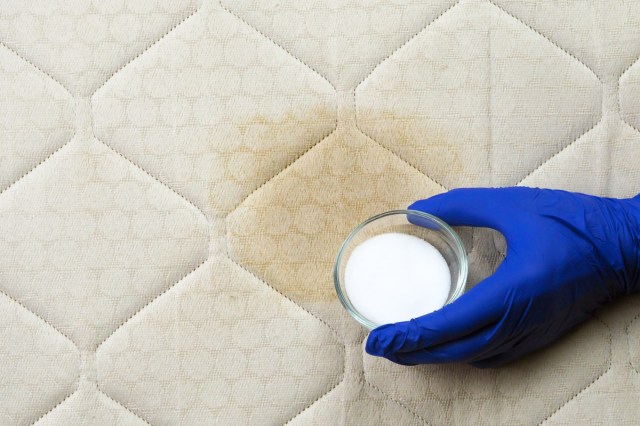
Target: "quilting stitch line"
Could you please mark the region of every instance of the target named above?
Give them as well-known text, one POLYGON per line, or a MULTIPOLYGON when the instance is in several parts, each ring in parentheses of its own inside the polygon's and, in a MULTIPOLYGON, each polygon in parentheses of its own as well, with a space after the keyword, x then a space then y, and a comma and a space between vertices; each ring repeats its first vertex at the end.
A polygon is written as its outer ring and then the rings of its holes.
MULTIPOLYGON (((603 90, 604 86, 603 82, 599 75, 592 69, 588 66, 580 59, 559 45, 550 38, 522 20, 518 17, 509 12, 491 0, 487 0, 488 3, 492 5, 503 13, 520 23, 545 39, 554 46, 587 69, 599 82, 602 90, 603 90)), ((553 158, 575 143, 579 139, 594 128, 602 121, 603 116, 602 105, 601 107, 600 118, 596 124, 582 135, 559 151, 551 157, 543 162, 521 180, 518 184, 519 185, 528 177, 553 158)))
POLYGON ((580 390, 576 393, 568 400, 562 404, 554 411, 550 414, 543 420, 538 424, 540 426, 546 422, 568 404, 588 389, 598 381, 612 369, 612 335, 611 330, 608 324, 607 324, 598 317, 594 317, 594 319, 602 324, 606 327, 609 347, 609 361, 607 369, 592 380, 587 386, 580 390))
POLYGON ((25 62, 47 77, 62 88, 68 94, 73 97, 73 94, 58 80, 28 59, 20 54, 12 48, 5 44, 4 42, 0 41, 0 46, 5 48, 12 53, 19 59, 25 62))
POLYGON ((94 352, 97 353, 101 346, 113 336, 130 321, 134 318, 141 312, 171 290, 175 288, 207 263, 211 259, 208 255, 209 250, 207 248, 207 256, 202 262, 176 282, 172 284, 150 300, 144 305, 125 320, 113 331, 101 342, 96 345, 94 352))
POLYGON ((75 133, 73 136, 60 146, 47 156, 25 173, 8 185, 4 190, 0 190, 0 196, 6 192, 33 172, 34 170, 38 168, 72 142, 75 139, 76 135, 75 133))
POLYGON ((64 398, 37 419, 32 423, 32 426, 37 424, 38 423, 57 408, 79 391, 79 382, 78 380, 78 384, 75 389, 64 398))
POLYGON ((232 213, 250 197, 290 167, 314 148, 334 133, 338 126, 338 107, 337 90, 333 84, 322 74, 304 62, 285 48, 281 46, 268 36, 256 28, 251 25, 233 11, 229 9, 220 2, 218 2, 221 8, 273 44, 277 48, 284 52, 297 62, 307 68, 328 83, 332 89, 336 98, 334 103, 335 107, 335 119, 333 127, 331 131, 323 136, 316 142, 274 175, 264 182, 245 197, 227 213, 227 217, 232 213))
MULTIPOLYGON (((410 38, 402 45, 381 61, 361 82, 357 84, 354 93, 354 99, 356 123, 356 127, 362 134, 406 163, 441 187, 446 192, 447 188, 432 177, 420 170, 408 161, 379 142, 360 127, 358 115, 357 98, 358 89, 375 71, 378 67, 429 27, 461 2, 457 2, 441 14, 410 38)), ((533 28, 518 18, 512 15, 491 1, 487 0, 487 2, 495 7, 503 13, 517 21, 545 39, 550 43, 585 67, 597 79, 600 84, 602 90, 602 81, 596 73, 579 59, 561 47, 546 36, 533 28)), ((545 164, 584 136, 596 127, 602 120, 603 117, 601 109, 599 119, 594 125, 573 141, 545 160, 518 182, 518 186, 531 175, 545 164)), ((640 130, 636 129, 639 133, 640 130)))
MULTIPOLYGON (((622 117, 622 102, 620 99, 620 81, 631 69, 632 68, 639 62, 640 62, 640 58, 639 58, 634 61, 631 62, 628 67, 624 69, 620 75, 620 77, 618 77, 618 89, 616 93, 618 97, 618 114, 620 114, 620 118, 626 123, 626 122, 622 117)), ((635 129, 634 125, 629 124, 629 125, 635 129)), ((636 130, 640 131, 640 130, 636 129, 636 130)))
POLYGON ((219 0, 217 2, 222 9, 237 19, 270 42, 275 46, 283 51, 289 55, 293 59, 302 65, 307 68, 320 77, 325 81, 333 88, 334 92, 338 91, 334 85, 333 85, 329 79, 317 70, 302 60, 287 49, 279 44, 274 40, 260 30, 248 23, 247 21, 232 10, 227 7, 219 0))
POLYGON ((631 62, 624 70, 620 75, 620 77, 618 78, 618 82, 628 71, 629 73, 630 69, 640 62, 640 57, 632 61, 631 62))
POLYGON ((638 133, 640 133, 640 129, 637 128, 623 119, 621 117, 620 120, 622 124, 627 126, 630 129, 638 133))
POLYGON ((545 423, 555 415, 563 408, 572 401, 602 378, 605 375, 611 371, 611 368, 608 368, 606 371, 597 377, 592 381, 584 388, 574 395, 574 396, 559 407, 552 413, 543 420, 539 425, 541 425, 545 423))
POLYGON ((140 415, 136 413, 127 407, 122 403, 121 403, 106 393, 101 389, 100 389, 99 385, 95 384, 95 386, 96 390, 114 403, 121 407, 128 412, 146 424, 150 426, 152 426, 150 422, 149 422, 140 415))
MULTIPOLYGON (((428 179, 441 188, 445 193, 448 189, 432 177, 423 172, 410 162, 405 159, 398 154, 394 152, 390 149, 376 140, 362 129, 359 124, 358 114, 357 99, 357 86, 353 91, 353 103, 355 119, 355 124, 356 130, 370 140, 375 144, 385 150, 390 154, 404 163, 416 171, 420 174, 428 179)), ((365 81, 363 80, 360 84, 365 81)))
POLYGON ((355 87, 353 90, 353 100, 355 120, 355 126, 358 131, 371 141, 385 150, 430 180, 445 191, 447 191, 447 188, 432 177, 420 170, 414 165, 390 149, 379 142, 370 135, 365 132, 360 126, 359 121, 357 102, 357 95, 358 89, 381 65, 406 46, 420 34, 429 28, 433 24, 442 18, 442 17, 462 2, 458 1, 443 11, 436 17, 428 23, 385 57, 376 65, 371 70, 355 87))
POLYGON ((227 253, 227 258, 234 264, 276 293, 318 321, 329 329, 334 335, 336 342, 342 345, 343 357, 342 356, 343 366, 342 377, 339 382, 293 417, 284 424, 288 424, 322 398, 330 393, 342 383, 345 381, 346 375, 346 345, 339 336, 336 330, 325 321, 300 305, 271 285, 263 280, 241 264, 237 262, 227 253))
POLYGON ((623 118, 621 100, 620 94, 621 92, 621 86, 620 81, 636 64, 640 62, 640 57, 632 62, 630 64, 621 74, 617 81, 617 93, 618 113, 622 121, 633 129, 640 133, 640 129, 637 129, 633 124, 629 123, 623 118))
POLYGON ((346 346, 345 349, 345 358, 343 362, 343 368, 341 381, 340 379, 337 384, 332 387, 327 391, 310 403, 299 412, 295 415, 289 420, 282 425, 287 426, 306 411, 309 409, 325 397, 331 393, 337 388, 345 381, 346 377, 346 346))
POLYGON ((324 141, 330 137, 336 130, 338 126, 337 117, 336 113, 336 120, 333 129, 328 133, 308 148, 302 153, 294 159, 282 169, 268 179, 246 196, 234 207, 227 213, 225 220, 242 205, 246 201, 252 196, 259 191, 264 187, 270 182, 282 174, 299 160, 312 150, 318 146, 324 141))
MULTIPOLYGON (((640 318, 640 314, 638 314, 631 320, 625 329, 627 337, 627 341, 629 340, 630 334, 630 328, 633 323, 640 318)), ((630 345, 628 344, 627 343, 627 348, 629 359, 629 364, 635 373, 640 374, 640 372, 633 364, 631 360, 632 357, 630 345)))
POLYGON ((196 7, 180 21, 177 23, 166 32, 148 46, 126 62, 120 67, 113 72, 89 97, 92 97, 100 90, 110 81, 114 78, 115 75, 125 68, 130 64, 139 58, 164 38, 195 15, 200 9, 200 7, 196 7))
POLYGON ((603 120, 603 116, 601 111, 601 116, 597 122, 590 128, 577 138, 562 148, 547 159, 543 161, 524 177, 515 185, 520 185, 528 178, 536 172, 546 164, 566 150, 588 134, 596 128, 603 120))
POLYGON ((580 64, 594 76, 602 86, 603 85, 602 80, 595 71, 588 66, 580 59, 574 55, 564 48, 559 45, 547 36, 534 28, 528 24, 518 17, 509 12, 491 0, 485 0, 490 4, 505 14, 523 25, 529 29, 545 39, 554 46, 561 51, 580 64))
POLYGON ((448 8, 443 11, 436 17, 432 21, 428 22, 425 26, 407 39, 407 40, 378 62, 371 70, 361 81, 356 84, 355 88, 356 94, 359 87, 361 85, 385 62, 406 46, 419 35, 426 30, 433 24, 442 18, 446 14, 462 2, 461 0, 453 4, 448 8))
MULTIPOLYGON (((358 126, 356 117, 356 129, 363 135, 371 141, 376 145, 380 147, 386 151, 391 155, 398 159, 416 171, 420 174, 428 179, 438 186, 445 192, 449 189, 443 185, 427 174, 420 170, 414 165, 390 149, 373 138, 365 132, 358 126)), ((357 117, 357 111, 356 114, 357 117)))
POLYGON ((346 353, 346 346, 335 329, 324 320, 311 312, 294 301, 289 297, 262 279, 247 268, 243 265, 235 260, 231 256, 227 255, 226 258, 232 262, 232 263, 276 293, 284 298, 291 303, 328 328, 334 335, 336 342, 342 344, 343 348, 343 353, 347 354, 346 353))
POLYGON ((67 340, 73 345, 75 349, 79 351, 78 347, 72 339, 63 332, 56 327, 51 323, 27 307, 19 301, 5 292, 5 291, 0 289, 0 293, 11 301, 12 301, 29 313, 48 326, 56 332, 67 340))
POLYGON ((425 425, 432 426, 429 422, 409 408, 404 404, 400 401, 393 398, 384 392, 379 388, 373 384, 368 381, 365 376, 364 380, 364 384, 366 384, 389 400, 398 405, 404 409, 409 413, 415 417, 425 425))
POLYGON ((208 223, 208 219, 206 215, 195 203, 191 201, 183 195, 147 171, 139 165, 124 155, 96 136, 92 136, 100 143, 106 147, 111 151, 119 156, 139 170, 167 189, 171 192, 179 197, 185 202, 196 210, 208 223))
MULTIPOLYGON (((421 416, 410 409, 403 403, 393 398, 389 395, 384 392, 372 383, 367 380, 366 373, 363 367, 362 374, 362 379, 363 383, 369 386, 391 401, 397 404, 403 408, 418 419, 425 425, 432 426, 428 421, 421 416)), ((366 352, 362 351, 363 364, 364 366, 364 358, 366 352)), ((366 337, 365 339, 361 344, 362 347, 366 341, 366 337)))

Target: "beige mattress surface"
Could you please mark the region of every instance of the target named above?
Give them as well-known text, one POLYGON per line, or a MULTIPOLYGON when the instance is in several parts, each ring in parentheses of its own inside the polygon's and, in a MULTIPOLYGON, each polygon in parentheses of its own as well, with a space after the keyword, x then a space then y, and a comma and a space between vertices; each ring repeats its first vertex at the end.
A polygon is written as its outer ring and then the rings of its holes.
MULTIPOLYGON (((479 370, 465 365, 402 367, 363 353, 364 330, 344 312, 334 292, 331 269, 338 246, 349 231, 367 217, 455 187, 524 185, 554 187, 612 196, 632 196, 640 190, 640 3, 631 1, 259 0, 75 0, 39 1, 0 1, 0 424, 101 425, 221 424, 365 425, 386 424, 637 424, 640 414, 640 297, 619 301, 551 347, 502 369, 479 370)), ((483 229, 460 230, 471 259, 471 285, 492 272, 506 251, 502 237, 483 229)))

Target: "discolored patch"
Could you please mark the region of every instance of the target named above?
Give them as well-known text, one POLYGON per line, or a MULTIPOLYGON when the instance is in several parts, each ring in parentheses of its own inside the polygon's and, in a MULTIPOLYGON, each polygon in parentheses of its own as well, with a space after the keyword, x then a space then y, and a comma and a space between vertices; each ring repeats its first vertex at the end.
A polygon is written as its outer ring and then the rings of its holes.
POLYGON ((230 256, 298 303, 319 314, 326 320, 338 324, 345 318, 336 296, 332 274, 333 263, 341 244, 351 230, 368 217, 392 209, 405 208, 414 201, 442 191, 441 187, 352 128, 339 128, 336 132, 309 152, 281 174, 253 194, 228 216, 228 239, 230 256))

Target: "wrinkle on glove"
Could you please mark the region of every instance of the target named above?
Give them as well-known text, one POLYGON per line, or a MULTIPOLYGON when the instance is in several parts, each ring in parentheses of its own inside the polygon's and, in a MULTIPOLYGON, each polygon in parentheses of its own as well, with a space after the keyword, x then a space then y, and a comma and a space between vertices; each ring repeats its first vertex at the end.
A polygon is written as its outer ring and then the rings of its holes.
POLYGON ((551 343, 577 325, 590 318, 597 309, 617 296, 640 291, 640 195, 630 199, 605 198, 557 190, 515 187, 495 188, 456 189, 412 204, 408 209, 421 211, 437 216, 452 226, 472 226, 492 228, 502 233, 507 241, 507 256, 494 274, 478 284, 452 303, 432 313, 408 321, 384 325, 373 330, 367 339, 366 350, 369 354, 384 357, 394 362, 405 365, 433 363, 466 362, 478 367, 495 367, 510 362, 551 343))

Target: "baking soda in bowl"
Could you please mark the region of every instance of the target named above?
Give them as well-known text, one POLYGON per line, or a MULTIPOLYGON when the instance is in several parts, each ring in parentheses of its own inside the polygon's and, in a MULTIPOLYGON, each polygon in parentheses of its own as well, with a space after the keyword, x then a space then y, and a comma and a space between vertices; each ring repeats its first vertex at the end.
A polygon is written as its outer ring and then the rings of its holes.
POLYGON ((436 248, 422 239, 412 235, 397 233, 385 233, 369 238, 354 249, 349 258, 345 270, 345 290, 352 304, 364 317, 377 324, 384 324, 407 320, 427 314, 440 308, 446 303, 451 287, 451 275, 446 260, 436 248))

